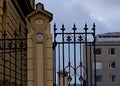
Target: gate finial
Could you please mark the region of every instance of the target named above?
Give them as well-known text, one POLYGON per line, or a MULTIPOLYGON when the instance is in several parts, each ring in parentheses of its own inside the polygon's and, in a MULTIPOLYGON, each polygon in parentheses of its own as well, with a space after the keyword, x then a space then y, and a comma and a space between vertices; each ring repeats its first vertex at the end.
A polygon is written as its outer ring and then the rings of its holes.
POLYGON ((93 23, 93 26, 92 30, 95 31, 95 27, 96 27, 95 23, 93 23))
POLYGON ((85 23, 85 26, 84 30, 87 31, 88 30, 87 25, 87 23, 85 23))
POLYGON ((18 36, 18 34, 16 30, 14 32, 14 36, 18 36))
POLYGON ((7 37, 6 30, 4 30, 3 34, 1 35, 5 37, 6 35, 7 37))
POLYGON ((61 30, 64 31, 65 30, 64 25, 63 23, 62 26, 61 30))
POLYGON ((56 31, 57 30, 56 25, 56 23, 54 23, 54 31, 56 31))
POLYGON ((77 30, 75 23, 74 24, 72 29, 75 30, 73 31, 77 30))

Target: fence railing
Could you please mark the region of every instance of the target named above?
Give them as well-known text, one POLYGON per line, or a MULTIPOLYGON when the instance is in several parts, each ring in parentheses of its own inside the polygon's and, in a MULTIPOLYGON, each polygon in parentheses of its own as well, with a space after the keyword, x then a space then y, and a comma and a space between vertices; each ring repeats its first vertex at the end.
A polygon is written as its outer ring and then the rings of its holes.
MULTIPOLYGON (((68 32, 67 29, 66 30, 63 24, 60 30, 57 29, 56 24, 54 26, 54 34, 53 51, 54 73, 54 82, 53 86, 70 86, 72 85, 77 86, 79 84, 81 86, 88 86, 89 79, 91 75, 90 74, 89 72, 93 72, 92 65, 93 64, 89 65, 90 64, 92 60, 89 60, 89 58, 91 56, 87 56, 92 54, 93 58, 94 56, 94 60, 93 62, 95 63, 96 61, 95 57, 95 53, 92 53, 92 49, 91 51, 88 45, 91 45, 94 52, 95 50, 95 25, 94 23, 92 29, 90 32, 87 26, 87 24, 85 24, 84 31, 82 32, 79 31, 75 24, 74 24, 72 29, 71 32, 68 32), (90 36, 90 40, 88 40, 89 38, 90 36)), ((95 77, 91 78, 92 78, 91 82, 92 82, 93 78, 94 78, 94 83, 92 83, 89 86, 93 86, 93 84, 96 86, 96 70, 95 71, 95 77)), ((94 63, 95 70, 96 68, 96 63, 95 65, 94 63)))
POLYGON ((5 30, 2 34, 1 32, 0 43, 0 86, 26 86, 27 84, 27 31, 24 35, 24 37, 20 36, 22 37, 18 36, 18 35, 17 31, 14 31, 13 37, 8 37, 7 33, 6 32, 5 30))

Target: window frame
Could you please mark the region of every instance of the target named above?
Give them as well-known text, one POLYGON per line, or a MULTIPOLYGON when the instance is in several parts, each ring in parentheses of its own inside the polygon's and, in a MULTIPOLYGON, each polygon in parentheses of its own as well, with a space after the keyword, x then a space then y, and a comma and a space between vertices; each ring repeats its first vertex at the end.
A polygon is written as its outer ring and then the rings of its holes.
POLYGON ((100 48, 96 48, 95 51, 96 56, 97 55, 101 55, 102 53, 102 49, 100 48))
POLYGON ((109 48, 108 50, 108 54, 111 55, 115 55, 115 48, 109 48))
POLYGON ((96 69, 98 70, 103 69, 103 63, 100 61, 96 61, 96 69), (98 64, 99 66, 97 69, 97 63, 100 63, 101 63, 101 68, 100 65, 98 64))
POLYGON ((116 82, 116 75, 109 75, 109 81, 112 82, 116 82))
POLYGON ((99 83, 97 82, 102 82, 103 80, 103 76, 101 75, 96 75, 96 82, 99 83), (99 76, 99 80, 98 78, 99 76))
POLYGON ((116 67, 116 62, 114 61, 110 61, 109 64, 109 69, 115 69, 116 67), (114 66, 112 68, 112 64, 114 63, 114 66))

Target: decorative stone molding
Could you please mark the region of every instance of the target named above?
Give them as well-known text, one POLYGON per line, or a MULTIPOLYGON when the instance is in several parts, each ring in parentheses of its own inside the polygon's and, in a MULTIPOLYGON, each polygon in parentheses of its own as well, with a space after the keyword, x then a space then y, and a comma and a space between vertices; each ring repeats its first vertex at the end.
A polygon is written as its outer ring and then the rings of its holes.
MULTIPOLYGON (((28 86, 52 86, 53 81, 53 77, 49 78, 49 76, 53 76, 52 73, 53 75, 52 58, 52 34, 50 32, 50 22, 52 19, 52 14, 49 12, 45 10, 44 11, 44 7, 43 4, 39 3, 36 5, 36 9, 27 16, 27 22, 28 34, 28 58, 32 56, 29 56, 32 54, 33 55, 32 60, 33 69, 29 68, 28 69, 28 73, 33 73, 30 75, 34 77, 32 78, 33 77, 28 77, 28 86), (30 47, 30 44, 34 44, 32 45, 30 47), (48 54, 50 53, 50 55, 47 55, 48 54), (30 54, 29 52, 31 52, 30 54), (49 56, 49 58, 47 57, 49 56), (51 68, 48 68, 49 67, 51 68), (50 83, 52 84, 49 84, 50 83)), ((31 61, 31 59, 28 59, 28 61, 31 61)), ((27 64, 30 65, 32 64, 27 64)))

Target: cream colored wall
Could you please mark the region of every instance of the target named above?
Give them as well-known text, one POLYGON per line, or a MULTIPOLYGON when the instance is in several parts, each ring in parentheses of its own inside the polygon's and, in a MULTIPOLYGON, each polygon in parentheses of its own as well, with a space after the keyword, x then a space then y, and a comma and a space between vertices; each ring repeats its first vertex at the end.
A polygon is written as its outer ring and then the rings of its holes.
POLYGON ((61 74, 57 76, 59 77, 58 81, 58 86, 68 86, 68 75, 66 74, 67 75, 61 74), (64 84, 63 82, 63 76, 65 80, 64 84))
POLYGON ((28 37, 27 44, 28 42, 27 48, 28 52, 27 50, 28 62, 27 61, 28 65, 28 86, 35 86, 33 85, 34 79, 33 75, 34 73, 34 55, 33 57, 34 53, 33 55, 34 48, 33 43, 33 39, 31 38, 31 34, 28 33, 28 37))
MULTIPOLYGON (((49 33, 43 36, 46 36, 43 41, 39 42, 36 40, 36 36, 34 39, 33 34, 32 36, 29 32, 28 35, 28 86, 52 86, 53 84, 53 74, 52 59, 52 35, 49 33)), ((34 29, 33 32, 30 32, 34 34, 34 29)), ((50 27, 46 28, 49 29, 50 29, 50 27)))
MULTIPOLYGON (((7 31, 9 35, 10 38, 11 36, 13 31, 16 30, 19 34, 19 36, 24 36, 25 29, 26 25, 24 21, 20 15, 11 1, 12 0, 8 0, 8 16, 9 14, 8 18, 8 22, 7 25, 8 23, 7 31), (21 32, 20 30, 21 27, 21 32)), ((22 13, 22 12, 21 11, 21 13, 22 13)))
POLYGON ((28 20, 27 25, 28 31, 29 29, 28 34, 28 86, 53 86, 53 75, 52 54, 52 34, 50 32, 50 20, 49 22, 51 15, 45 11, 44 10, 42 6, 43 6, 42 4, 38 4, 36 10, 29 14, 27 20, 28 20), (40 39, 39 40, 38 35, 42 35, 42 39, 40 39))

